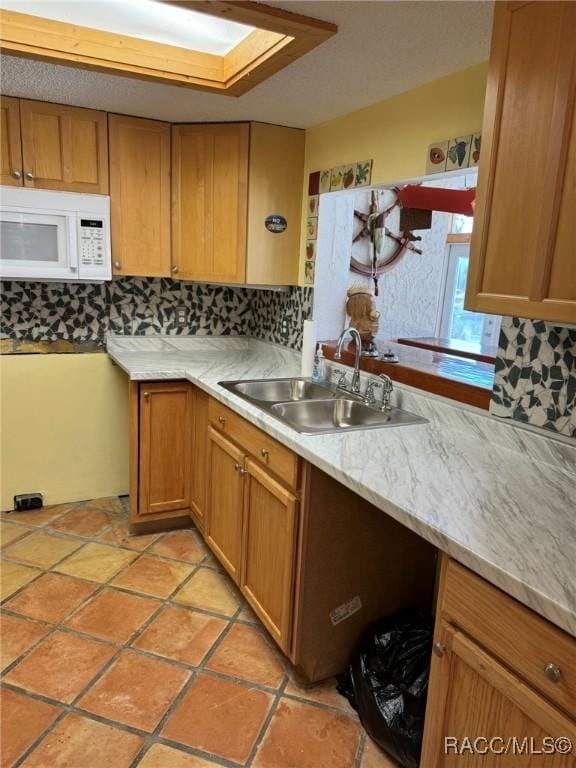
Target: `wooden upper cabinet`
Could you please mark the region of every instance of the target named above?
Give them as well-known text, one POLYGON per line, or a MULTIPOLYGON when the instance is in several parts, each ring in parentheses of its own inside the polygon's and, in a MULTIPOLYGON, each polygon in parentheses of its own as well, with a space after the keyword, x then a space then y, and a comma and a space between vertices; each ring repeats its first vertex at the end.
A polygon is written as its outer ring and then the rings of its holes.
POLYGON ((107 114, 103 112, 36 101, 20 100, 20 105, 24 184, 31 187, 102 194, 108 194, 108 153, 107 114))
POLYGON ((0 100, 0 112, 1 116, 0 133, 1 159, 1 185, 23 186, 21 138, 19 98, 3 97, 0 100))
POLYGON ((176 276, 183 279, 231 283, 244 283, 246 273, 246 236, 249 124, 208 125, 173 126, 173 265, 177 269, 176 276))
POLYGON ((138 518, 157 515, 171 517, 176 513, 189 514, 191 499, 192 396, 192 385, 187 382, 154 382, 140 385, 139 420, 139 493, 138 518))
POLYGON ((496 2, 485 109, 477 202, 465 307, 470 310, 570 323, 576 322, 576 37, 576 2, 496 2))
POLYGON ((305 135, 302 130, 252 122, 250 129, 250 148, 247 271, 246 280, 247 284, 268 285, 284 285, 297 284, 300 247, 300 231, 304 169, 304 147, 305 135), (272 215, 281 215, 286 221, 286 229, 280 232, 269 231, 266 226, 266 218, 272 215))
POLYGON ((109 140, 112 253, 114 273, 120 275, 169 276, 171 260, 170 225, 170 124, 162 122, 109 114, 109 140))
POLYGON ((180 125, 173 127, 172 155, 173 183, 173 263, 182 278, 211 282, 271 285, 297 284, 298 274, 299 244, 304 162, 304 131, 257 123, 231 124, 180 125), (266 218, 272 215, 282 216, 288 222, 284 231, 272 232, 266 228, 266 218))

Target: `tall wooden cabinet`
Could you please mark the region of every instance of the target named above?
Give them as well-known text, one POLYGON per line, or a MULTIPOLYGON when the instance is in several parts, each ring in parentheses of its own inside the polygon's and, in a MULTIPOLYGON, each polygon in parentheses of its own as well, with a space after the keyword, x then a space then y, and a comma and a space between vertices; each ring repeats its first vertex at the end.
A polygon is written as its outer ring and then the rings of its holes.
POLYGON ((531 2, 496 2, 483 130, 477 202, 465 307, 471 310, 576 324, 576 3, 535 0, 531 2))
POLYGON ((169 276, 171 267, 170 212, 170 127, 168 123, 116 115, 109 115, 110 194, 111 200, 111 228, 114 275, 169 276))
POLYGON ((211 282, 259 284, 297 284, 304 155, 304 134, 301 130, 254 123, 177 125, 172 128, 172 174, 173 208, 172 229, 173 267, 180 278, 211 282), (286 228, 276 232, 266 227, 266 219, 274 214, 286 220, 286 228))
POLYGON ((0 130, 1 160, 1 184, 15 186, 23 185, 22 157, 19 98, 0 97, 0 113, 1 117, 0 130))

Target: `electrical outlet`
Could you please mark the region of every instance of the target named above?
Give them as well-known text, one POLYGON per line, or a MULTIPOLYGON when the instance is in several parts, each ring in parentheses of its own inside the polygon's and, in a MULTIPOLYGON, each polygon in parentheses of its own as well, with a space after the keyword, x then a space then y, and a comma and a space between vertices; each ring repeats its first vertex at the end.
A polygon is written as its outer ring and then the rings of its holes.
POLYGON ((188 323, 188 311, 187 307, 183 306, 177 306, 176 309, 176 325, 179 327, 185 327, 188 323))
POLYGON ((281 324, 281 334, 285 340, 286 339, 287 339, 289 334, 289 330, 288 323, 287 319, 282 319, 281 324))

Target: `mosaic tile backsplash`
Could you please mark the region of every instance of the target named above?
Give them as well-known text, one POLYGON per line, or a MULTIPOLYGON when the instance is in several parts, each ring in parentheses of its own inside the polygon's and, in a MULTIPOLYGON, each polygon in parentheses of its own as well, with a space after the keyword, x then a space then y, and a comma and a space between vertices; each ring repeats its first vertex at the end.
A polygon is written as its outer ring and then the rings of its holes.
POLYGON ((564 435, 576 437, 576 329, 556 327, 546 322, 504 317, 502 322, 490 413, 505 418, 511 418, 560 433, 564 435))
POLYGON ((3 281, 0 285, 1 326, 0 338, 34 341, 103 342, 107 333, 142 335, 162 334, 171 335, 247 335, 301 349, 303 320, 310 316, 312 304, 312 288, 291 287, 284 291, 261 290, 191 283, 162 278, 121 278, 102 284, 46 283, 3 281), (177 307, 186 308, 186 326, 178 326, 177 307), (282 321, 285 317, 288 323, 287 334, 283 334, 282 321))

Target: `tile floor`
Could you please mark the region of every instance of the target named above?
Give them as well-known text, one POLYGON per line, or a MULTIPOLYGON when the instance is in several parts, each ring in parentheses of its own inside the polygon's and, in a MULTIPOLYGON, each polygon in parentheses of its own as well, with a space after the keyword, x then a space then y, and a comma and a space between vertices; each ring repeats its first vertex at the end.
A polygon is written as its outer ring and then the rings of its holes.
POLYGON ((45 508, 39 512, 3 514, 0 522, 1 582, 2 750, 0 768, 209 768, 213 766, 268 768, 393 768, 394 764, 366 737, 353 710, 335 689, 333 680, 307 689, 261 629, 259 622, 206 548, 195 528, 132 538, 128 532, 125 499, 109 498, 45 508))

